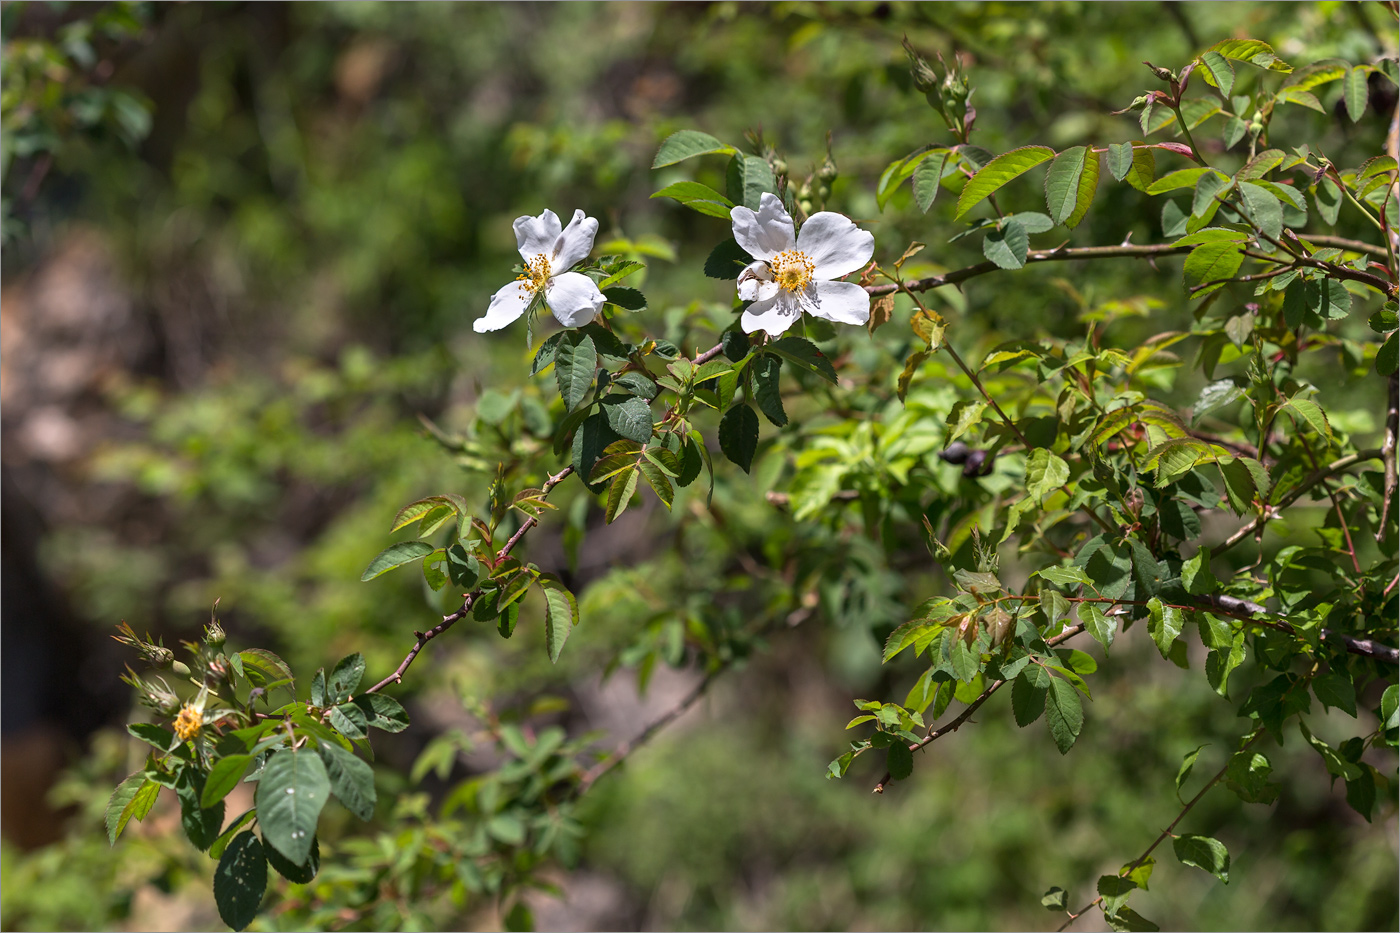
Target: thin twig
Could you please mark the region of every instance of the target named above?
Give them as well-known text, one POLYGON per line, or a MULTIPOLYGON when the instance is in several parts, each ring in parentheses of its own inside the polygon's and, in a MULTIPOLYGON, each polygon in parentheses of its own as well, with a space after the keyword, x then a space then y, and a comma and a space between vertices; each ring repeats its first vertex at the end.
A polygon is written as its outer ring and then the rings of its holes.
MULTIPOLYGON (((401 683, 404 674, 427 643, 447 630, 470 613, 475 601, 481 597, 485 588, 479 587, 464 596, 463 604, 458 610, 443 617, 439 624, 424 632, 415 632, 415 643, 395 670, 382 680, 366 690, 365 693, 376 693, 391 684, 401 683)), ((503 561, 529 530, 538 524, 538 518, 530 515, 496 554, 496 563, 503 561)), ((549 477, 542 486, 539 498, 543 499, 556 486, 574 472, 572 466, 567 466, 558 473, 549 477)))
MULTIPOLYGON (((1025 264, 1054 261, 1083 260, 1123 257, 1152 258, 1191 252, 1194 246, 1174 246, 1170 244, 1151 244, 1069 248, 1031 251, 1026 256, 1025 264)), ((999 271, 1000 267, 988 261, 945 273, 908 282, 866 286, 865 290, 872 297, 896 293, 901 290, 920 292, 958 283, 984 274, 999 271)))
MULTIPOLYGON (((1225 776, 1229 766, 1229 758, 1226 763, 1183 808, 1172 822, 1138 858, 1120 870, 1119 877, 1127 877, 1135 870, 1145 863, 1157 846, 1170 836, 1177 825, 1204 796, 1212 788, 1225 776)), ((1062 933, 1082 915, 1103 901, 1100 895, 1077 912, 1069 913, 1069 919, 1058 928, 1058 933, 1062 933)), ((1265 732, 1260 726, 1237 751, 1244 751, 1254 744, 1265 732)))
POLYGON ((1375 459, 1383 459, 1383 450, 1373 448, 1340 458, 1309 475, 1277 503, 1271 505, 1253 522, 1239 529, 1224 541, 1212 548, 1211 556, 1216 557, 1228 550, 1240 541, 1261 529, 1280 510, 1290 505, 1319 482, 1360 462, 1375 459))
POLYGON ((607 756, 585 772, 575 790, 575 796, 582 796, 600 779, 612 771, 639 748, 649 742, 657 733, 671 724, 703 697, 725 668, 721 668, 705 676, 697 686, 676 706, 649 724, 637 735, 615 747, 607 756))
POLYGON ((1378 525, 1375 535, 1376 543, 1383 543, 1388 529, 1388 519, 1397 484, 1397 429, 1400 425, 1400 384, 1397 373, 1392 373, 1388 380, 1388 406, 1385 438, 1379 455, 1384 464, 1384 477, 1383 496, 1378 525))
MULTIPOLYGON (((909 746, 911 752, 919 750, 947 734, 957 731, 976 711, 993 694, 1009 681, 997 680, 987 686, 981 694, 960 714, 942 727, 930 731, 924 739, 909 746)), ((1062 633, 1047 640, 1047 645, 1053 647, 1085 631, 1084 623, 1080 623, 1065 629, 1062 633)), ((887 771, 873 789, 873 793, 881 794, 892 779, 892 775, 887 771)))

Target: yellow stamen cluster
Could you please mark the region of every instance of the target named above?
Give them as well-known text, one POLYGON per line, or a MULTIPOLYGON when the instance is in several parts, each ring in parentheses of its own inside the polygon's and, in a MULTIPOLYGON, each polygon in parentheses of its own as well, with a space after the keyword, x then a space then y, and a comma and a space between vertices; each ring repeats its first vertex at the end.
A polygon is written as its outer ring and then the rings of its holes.
POLYGON ((527 260, 525 272, 517 276, 517 281, 523 282, 525 289, 531 292, 536 292, 543 288, 551 275, 551 267, 548 257, 543 254, 539 254, 527 260))
POLYGON ((814 274, 814 264, 803 251, 789 250, 779 254, 771 260, 770 264, 773 270, 775 280, 780 287, 791 293, 803 292, 811 282, 814 274))
POLYGON ((175 720, 174 725, 174 732, 180 740, 186 741, 195 737, 199 734, 203 724, 203 712, 190 704, 182 707, 175 720))

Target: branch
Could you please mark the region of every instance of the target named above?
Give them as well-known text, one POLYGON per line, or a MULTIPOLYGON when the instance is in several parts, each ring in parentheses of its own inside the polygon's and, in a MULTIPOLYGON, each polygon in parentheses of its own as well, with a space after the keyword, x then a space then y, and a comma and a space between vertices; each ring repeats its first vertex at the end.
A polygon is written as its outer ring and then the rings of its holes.
POLYGON ((649 724, 637 735, 615 747, 607 756, 585 772, 575 789, 574 796, 582 796, 599 780, 625 761, 632 753, 649 742, 657 733, 671 724, 703 697, 727 666, 711 672, 676 706, 649 724))
MULTIPOLYGON (((1269 615, 1265 607, 1250 601, 1226 595, 1195 596, 1196 607, 1234 618, 1265 625, 1290 634, 1296 634, 1295 626, 1283 619, 1273 618, 1259 619, 1258 615, 1269 615)), ((1400 666, 1400 650, 1381 644, 1369 639, 1357 639, 1328 628, 1321 628, 1320 633, 1324 639, 1332 639, 1342 644, 1348 652, 1400 666)))
MULTIPOLYGON (((1163 256, 1189 253, 1195 246, 1174 246, 1170 244, 1139 245, 1126 245, 1099 247, 1061 248, 1050 250, 1031 251, 1027 255, 1025 263, 1074 260, 1086 260, 1121 257, 1153 258, 1163 256)), ((865 290, 871 297, 893 294, 903 289, 909 291, 925 291, 960 282, 991 272, 999 271, 1000 267, 990 260, 954 271, 904 283, 866 286, 865 290)))
POLYGON ((1253 522, 1239 529, 1224 541, 1212 548, 1211 556, 1216 557, 1228 550, 1240 541, 1261 529, 1269 519, 1276 516, 1277 511, 1290 505, 1311 488, 1331 476, 1363 461, 1383 458, 1383 450, 1372 448, 1343 457, 1317 470, 1304 479, 1279 502, 1266 507, 1265 511, 1253 522))
MULTIPOLYGON (((388 685, 401 683, 404 674, 427 643, 445 632, 470 613, 475 601, 481 597, 485 588, 479 587, 464 596, 463 605, 453 613, 443 616, 440 623, 425 632, 414 631, 416 641, 394 672, 363 692, 375 694, 388 685)), ((496 554, 497 563, 508 557, 513 549, 530 529, 539 524, 536 516, 529 516, 496 554)), ((567 466, 558 473, 549 477, 542 486, 540 498, 544 498, 556 486, 574 472, 572 466, 567 466)))
MULTIPOLYGON (((1223 778, 1228 769, 1230 760, 1228 757, 1226 763, 1183 808, 1172 822, 1138 858, 1120 870, 1119 877, 1127 877, 1147 860, 1158 845, 1168 837, 1173 835, 1173 831, 1180 822, 1211 788, 1223 778)), ((1076 912, 1069 913, 1069 919, 1057 929, 1062 933, 1077 919, 1095 906, 1101 904, 1103 897, 1099 896, 1076 912)), ((1265 733, 1260 726, 1237 751, 1245 751, 1265 733)))
MULTIPOLYGON (((920 750, 945 735, 958 730, 976 711, 987 699, 1009 681, 997 680, 987 686, 981 694, 959 715, 939 729, 930 731, 926 738, 910 746, 911 752, 920 750)), ((1085 625, 1081 623, 1065 629, 1062 633, 1047 640, 1047 644, 1053 647, 1085 631, 1085 625)), ((891 774, 887 771, 873 789, 873 793, 881 794, 892 779, 891 774)))
POLYGON ((1396 374, 1392 373, 1388 380, 1388 406, 1385 438, 1379 455, 1384 463, 1384 481, 1382 505, 1380 512, 1378 527, 1375 536, 1377 543, 1383 543, 1388 525, 1387 521, 1397 486, 1397 429, 1400 425, 1400 383, 1396 374))
POLYGON ((1313 244, 1339 248, 1349 251, 1368 254, 1383 259, 1388 257, 1385 249, 1365 242, 1338 236, 1306 233, 1299 235, 1299 238, 1313 244))

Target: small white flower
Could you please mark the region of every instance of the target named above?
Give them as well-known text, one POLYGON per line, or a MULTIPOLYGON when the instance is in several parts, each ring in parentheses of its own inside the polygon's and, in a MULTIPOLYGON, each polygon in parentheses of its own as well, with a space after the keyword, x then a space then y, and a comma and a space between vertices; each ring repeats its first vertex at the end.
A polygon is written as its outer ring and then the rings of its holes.
POLYGON ((589 322, 603 306, 605 299, 593 280, 583 273, 565 271, 587 258, 592 249, 599 221, 586 216, 582 210, 577 210, 567 228, 562 228, 559 218, 549 209, 537 217, 525 216, 517 218, 513 224, 520 254, 525 261, 525 272, 495 294, 485 315, 473 322, 473 329, 479 333, 501 329, 517 319, 525 312, 536 293, 541 293, 552 313, 566 327, 579 327, 589 322))
POLYGON ((869 297, 863 288, 853 283, 834 281, 861 268, 872 258, 874 236, 838 213, 822 211, 811 216, 794 237, 794 224, 777 196, 764 192, 757 212, 742 206, 731 209, 734 238, 755 260, 738 275, 738 297, 752 303, 742 314, 741 325, 746 334, 761 330, 775 337, 786 331, 804 311, 840 323, 865 324, 869 317, 869 297))

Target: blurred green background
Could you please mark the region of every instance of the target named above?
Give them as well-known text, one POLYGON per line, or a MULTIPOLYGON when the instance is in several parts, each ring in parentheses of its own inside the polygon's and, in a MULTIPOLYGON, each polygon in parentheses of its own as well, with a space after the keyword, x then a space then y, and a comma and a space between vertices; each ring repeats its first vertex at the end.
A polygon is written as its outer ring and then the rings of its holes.
MULTIPOLYGON (((378 680, 441 604, 410 572, 358 583, 400 504, 449 489, 480 501, 540 390, 519 328, 484 337, 469 329, 517 260, 510 223, 518 214, 581 209, 601 219, 600 250, 645 258, 649 331, 704 348, 731 319, 731 284, 704 278, 699 267, 728 225, 648 196, 674 179, 721 180, 722 161, 649 170, 658 142, 677 128, 699 128, 736 144, 756 129, 801 173, 831 150, 841 173, 829 205, 867 224, 885 262, 918 238, 930 269, 980 261, 942 203, 921 217, 904 190, 881 214, 873 194, 884 165, 947 133, 910 82, 900 39, 971 61, 978 142, 989 148, 1119 141, 1140 135, 1131 116, 1110 116, 1153 82, 1141 60, 1176 67, 1223 37, 1259 37, 1296 65, 1336 55, 1360 62, 1394 50, 1393 19, 1375 3, 731 3, 4 5, 3 489, 4 832, 0 919, 5 929, 221 928, 207 889, 212 865, 153 818, 110 850, 99 826, 102 803, 141 755, 121 729, 133 706, 117 676, 130 659, 107 637, 122 618, 173 643, 195 636, 214 602, 235 646, 272 646, 302 671, 363 650, 378 680), (421 420, 462 441, 447 453, 421 420)), ((902 697, 914 668, 878 665, 880 639, 934 583, 922 550, 893 565, 871 543, 829 530, 834 588, 808 618, 768 636, 685 718, 589 795, 580 868, 556 874, 563 896, 531 895, 541 929, 1011 929, 1051 927, 1039 895, 1056 883, 1086 903, 1093 879, 1133 858, 1179 810, 1171 783, 1182 754, 1207 741, 1196 774, 1213 774, 1242 725, 1198 674, 1162 664, 1146 639, 1125 638, 1099 674, 1084 736, 1064 759, 1041 729, 1016 730, 1004 696, 920 759, 913 780, 875 797, 873 764, 828 782, 824 766, 842 750, 851 697, 902 697)), ((715 495, 722 523, 683 495, 672 517, 650 507, 607 529, 564 489, 560 519, 531 537, 529 555, 545 569, 568 568, 585 616, 559 668, 548 666, 537 627, 505 642, 490 631, 455 629, 402 688, 416 725, 378 748, 381 785, 393 795, 435 794, 490 763, 460 755, 449 777, 413 787, 404 775, 432 736, 472 727, 465 700, 525 711, 545 693, 568 701, 556 721, 625 738, 695 683, 678 643, 686 605, 724 591, 761 593, 780 530, 762 496, 782 467, 780 442, 752 478, 727 474, 715 495), (587 547, 570 562, 568 524, 588 530, 587 547), (662 661, 641 697, 630 669, 662 661)), ((1188 831, 1218 835, 1234 855, 1229 887, 1166 856, 1135 908, 1168 929, 1396 929, 1396 801, 1368 824, 1347 807, 1315 755, 1293 746, 1269 751, 1285 792, 1272 806, 1246 805, 1218 790, 1190 815, 1188 831)), ((1049 267, 978 280, 948 306, 959 346, 1036 333, 1077 334, 1079 312, 1111 299, 1153 298, 1152 315, 1114 332, 1124 345, 1190 321, 1174 266, 1049 267)), ((1389 120, 1373 109, 1360 124, 1296 108, 1283 125, 1348 165, 1380 151, 1389 120)), ((1154 203, 1119 185, 1104 189, 1076 243, 1151 242, 1161 235, 1154 203)), ((442 899, 404 906, 402 927, 495 927, 492 908, 442 899)), ((903 305, 875 339, 855 339, 854 365, 884 377, 898 370, 908 338, 903 305)), ((1380 427, 1363 393, 1348 428, 1363 435, 1380 427)), ((361 827, 341 822, 326 835, 326 860, 361 827)), ((1033 206, 1034 185, 1006 192, 1011 210, 1033 206)))

